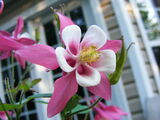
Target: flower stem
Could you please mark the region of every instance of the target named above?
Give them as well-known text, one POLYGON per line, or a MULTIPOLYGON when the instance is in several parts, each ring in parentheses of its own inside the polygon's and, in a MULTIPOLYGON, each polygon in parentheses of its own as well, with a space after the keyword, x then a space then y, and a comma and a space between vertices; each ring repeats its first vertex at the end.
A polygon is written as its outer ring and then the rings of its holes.
POLYGON ((27 67, 23 74, 22 75, 21 80, 20 78, 20 82, 25 78, 27 73, 30 71, 31 67, 32 64, 28 64, 30 65, 27 65, 27 67))
POLYGON ((6 78, 5 83, 8 94, 7 93, 10 103, 13 104, 14 104, 14 100, 12 95, 10 86, 8 78, 6 78))
POLYGON ((94 102, 96 103, 94 103, 88 107, 77 111, 72 113, 68 115, 67 116, 68 119, 70 117, 81 112, 86 111, 91 109, 99 103, 102 99, 103 98, 99 98, 94 102))
POLYGON ((12 77, 13 81, 12 88, 14 88, 15 79, 14 72, 14 58, 12 54, 11 58, 11 62, 12 68, 11 67, 12 77))

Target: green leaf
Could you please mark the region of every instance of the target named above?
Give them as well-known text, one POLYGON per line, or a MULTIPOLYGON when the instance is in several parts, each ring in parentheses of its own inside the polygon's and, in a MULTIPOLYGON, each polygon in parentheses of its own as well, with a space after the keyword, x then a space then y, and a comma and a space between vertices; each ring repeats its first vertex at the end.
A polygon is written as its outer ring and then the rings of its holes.
MULTIPOLYGON (((3 106, 4 106, 6 111, 11 110, 18 109, 22 107, 21 105, 17 104, 3 104, 3 106)), ((2 105, 0 105, 0 111, 4 111, 2 105)))
MULTIPOLYGON (((31 81, 27 79, 28 80, 25 80, 19 84, 16 88, 12 88, 10 91, 14 94, 18 94, 17 93, 22 90, 25 92, 29 91, 31 88, 38 84, 41 80, 40 78, 36 79, 35 79, 31 81)), ((8 92, 7 90, 6 92, 8 92)))
MULTIPOLYGON (((10 110, 19 109, 21 108, 30 101, 37 98, 49 98, 53 95, 49 93, 44 93, 46 94, 35 94, 26 98, 22 100, 21 104, 18 103, 14 104, 3 104, 4 108, 5 106, 6 111, 10 110)), ((0 107, 0 111, 3 111, 3 108, 1 104, 0 107)))
POLYGON ((122 43, 122 49, 119 57, 116 63, 116 69, 114 73, 109 75, 109 79, 111 84, 113 85, 117 83, 118 82, 120 78, 125 64, 127 57, 127 49, 126 51, 124 44, 124 40, 122 43))
POLYGON ((62 118, 64 118, 68 115, 67 114, 71 113, 72 109, 74 109, 77 105, 78 104, 80 99, 81 99, 81 97, 77 95, 74 95, 67 104, 65 108, 64 109, 61 114, 62 114, 62 118))
MULTIPOLYGON (((72 113, 83 109, 88 108, 88 106, 79 104, 72 110, 72 113)), ((85 114, 91 111, 89 110, 85 110, 87 111, 80 112, 77 114, 85 114)))
POLYGON ((44 94, 35 94, 31 96, 27 97, 27 98, 22 100, 22 104, 26 104, 30 101, 37 98, 49 98, 53 95, 50 93, 46 93, 44 94))
POLYGON ((31 80, 33 81, 28 80, 24 80, 18 87, 17 89, 20 90, 28 91, 29 89, 38 84, 41 80, 40 77, 39 79, 31 80))
POLYGON ((47 104, 49 103, 41 100, 38 101, 33 101, 36 103, 47 104))

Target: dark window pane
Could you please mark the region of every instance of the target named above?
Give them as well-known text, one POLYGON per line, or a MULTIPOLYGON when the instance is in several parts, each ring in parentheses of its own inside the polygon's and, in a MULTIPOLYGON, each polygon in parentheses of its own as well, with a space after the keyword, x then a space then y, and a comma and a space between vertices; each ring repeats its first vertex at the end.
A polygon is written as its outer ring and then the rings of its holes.
POLYGON ((19 119, 22 120, 26 120, 26 118, 27 117, 23 116, 19 119))
POLYGON ((157 63, 159 67, 160 70, 160 47, 154 47, 153 50, 157 63))
MULTIPOLYGON (((30 111, 31 110, 35 110, 36 109, 35 105, 33 101, 30 101, 27 105, 28 110, 30 111)), ((33 93, 29 91, 29 92, 26 93, 26 97, 29 96, 33 95, 33 93)))
POLYGON ((62 72, 61 68, 57 68, 57 69, 53 71, 53 74, 57 74, 62 72))
POLYGON ((158 14, 160 18, 160 11, 158 11, 158 14))
POLYGON ((156 7, 160 7, 160 0, 153 0, 153 2, 156 7))
POLYGON ((37 115, 35 114, 33 114, 29 116, 30 120, 37 120, 37 115))
POLYGON ((45 24, 44 25, 46 38, 47 40, 47 44, 52 46, 57 44, 58 42, 57 43, 56 31, 54 26, 51 20, 50 22, 49 22, 45 24))
POLYGON ((77 23, 78 27, 79 25, 82 31, 82 33, 86 32, 86 28, 87 30, 85 20, 83 14, 82 8, 80 7, 77 8, 72 10, 70 13, 71 18, 74 22, 76 25, 77 23))
POLYGON ((77 94, 81 96, 81 97, 85 97, 85 96, 84 92, 83 87, 79 86, 78 89, 78 90, 77 94))
POLYGON ((7 65, 7 60, 3 60, 1 61, 2 67, 6 67, 7 65))

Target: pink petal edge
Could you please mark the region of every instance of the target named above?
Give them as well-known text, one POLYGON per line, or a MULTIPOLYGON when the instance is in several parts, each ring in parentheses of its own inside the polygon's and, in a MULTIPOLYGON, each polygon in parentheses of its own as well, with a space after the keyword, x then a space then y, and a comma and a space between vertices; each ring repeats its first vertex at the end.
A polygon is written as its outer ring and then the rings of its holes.
POLYGON ((0 2, 1 6, 0 7, 0 14, 2 14, 4 7, 4 1, 2 0, 0 2))
POLYGON ((62 32, 64 28, 70 25, 75 25, 73 21, 69 18, 66 16, 65 16, 62 14, 58 12, 56 14, 58 15, 60 22, 60 32, 62 32))
POLYGON ((13 33, 13 35, 16 39, 18 37, 18 33, 19 35, 22 31, 24 26, 24 22, 22 17, 20 16, 17 21, 17 24, 15 29, 13 33))
POLYGON ((58 68, 59 67, 56 57, 54 49, 51 47, 46 45, 36 44, 38 45, 25 46, 22 48, 15 51, 15 54, 19 56, 20 58, 21 56, 21 59, 28 61, 32 63, 40 65, 53 70, 58 68))
POLYGON ((107 40, 106 44, 101 48, 98 50, 103 50, 108 49, 113 50, 115 53, 119 51, 122 47, 122 40, 107 40))
POLYGON ((91 87, 88 87, 88 90, 92 93, 97 96, 99 96, 105 99, 106 100, 110 100, 111 98, 111 86, 107 77, 104 72, 103 74, 101 71, 100 75, 101 73, 101 81, 99 85, 91 87))
POLYGON ((21 38, 16 41, 25 45, 32 45, 36 43, 34 40, 27 38, 21 38))
POLYGON ((73 72, 71 73, 66 75, 62 77, 57 80, 56 81, 54 85, 54 90, 53 95, 50 100, 48 105, 47 112, 49 118, 57 114, 63 110, 67 103, 73 95, 77 92, 78 88, 78 85, 75 78, 75 73, 73 72))

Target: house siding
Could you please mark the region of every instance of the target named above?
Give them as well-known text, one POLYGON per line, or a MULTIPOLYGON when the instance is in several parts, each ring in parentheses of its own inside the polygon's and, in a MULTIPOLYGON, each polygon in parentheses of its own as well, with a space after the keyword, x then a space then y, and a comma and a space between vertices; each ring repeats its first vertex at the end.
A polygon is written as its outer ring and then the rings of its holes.
MULTIPOLYGON (((129 60, 127 60, 127 62, 125 65, 124 70, 122 76, 123 85, 124 85, 127 98, 128 102, 132 117, 133 120, 144 120, 143 112, 140 100, 139 95, 136 84, 135 83, 135 79, 133 75, 133 72, 130 65, 129 60)), ((114 9, 112 7, 110 0, 101 0, 101 6, 103 10, 104 17, 106 21, 106 24, 108 28, 109 34, 111 39, 120 39, 122 35, 120 30, 114 13, 114 9)), ((143 53, 144 63, 145 61, 145 66, 143 67, 146 67, 150 81, 151 82, 153 91, 157 94, 158 90, 156 85, 155 80, 153 76, 153 72, 151 68, 150 64, 144 44, 141 36, 136 22, 134 16, 132 12, 129 13, 131 21, 132 19, 133 26, 135 30, 138 40, 139 43, 141 48, 141 52, 143 53)))

